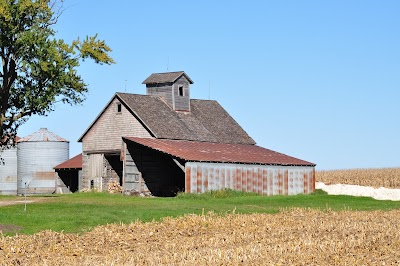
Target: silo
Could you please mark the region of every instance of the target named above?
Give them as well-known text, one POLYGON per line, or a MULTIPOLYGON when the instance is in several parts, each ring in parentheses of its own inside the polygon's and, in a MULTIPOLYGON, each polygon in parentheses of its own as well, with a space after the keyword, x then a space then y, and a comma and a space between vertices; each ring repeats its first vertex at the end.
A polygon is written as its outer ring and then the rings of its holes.
POLYGON ((17 147, 15 146, 8 149, 0 149, 0 195, 17 195, 17 147))
POLYGON ((53 167, 69 159, 69 142, 44 128, 41 128, 40 130, 18 141, 17 149, 18 165, 18 182, 17 184, 18 194, 24 194, 26 190, 26 195, 37 194, 47 194, 55 192, 56 186, 56 174, 53 167))

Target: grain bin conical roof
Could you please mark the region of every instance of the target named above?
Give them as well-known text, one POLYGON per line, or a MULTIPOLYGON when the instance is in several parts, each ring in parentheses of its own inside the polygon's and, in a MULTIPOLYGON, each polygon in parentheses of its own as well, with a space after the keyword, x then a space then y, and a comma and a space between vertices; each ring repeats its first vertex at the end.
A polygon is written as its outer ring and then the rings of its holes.
POLYGON ((69 141, 61 137, 50 131, 46 128, 40 128, 39 131, 33 133, 19 140, 18 142, 69 142, 69 141))

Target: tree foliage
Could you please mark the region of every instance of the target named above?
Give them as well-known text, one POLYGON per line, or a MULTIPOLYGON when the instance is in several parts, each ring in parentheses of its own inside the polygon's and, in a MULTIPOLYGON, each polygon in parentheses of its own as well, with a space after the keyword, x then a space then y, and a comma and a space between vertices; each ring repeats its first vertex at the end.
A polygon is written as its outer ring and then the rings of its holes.
POLYGON ((110 49, 103 40, 98 40, 97 35, 91 37, 87 36, 84 40, 77 39, 68 45, 64 40, 55 38, 56 33, 53 27, 61 13, 62 2, 53 2, 49 0, 0 0, 0 54, 2 62, 0 74, 0 148, 13 144, 19 126, 25 122, 33 115, 45 115, 53 110, 56 103, 61 102, 73 105, 81 103, 85 98, 85 94, 89 89, 77 72, 80 62, 86 59, 90 59, 99 64, 114 64, 113 60, 109 55, 110 49))

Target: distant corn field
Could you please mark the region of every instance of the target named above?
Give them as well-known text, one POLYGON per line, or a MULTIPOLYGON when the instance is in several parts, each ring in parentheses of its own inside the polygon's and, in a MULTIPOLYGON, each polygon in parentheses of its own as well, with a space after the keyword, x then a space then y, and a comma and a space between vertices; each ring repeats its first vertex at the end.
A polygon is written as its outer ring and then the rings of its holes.
POLYGON ((400 188, 400 168, 379 168, 375 169, 356 169, 342 170, 320 171, 316 172, 316 182, 322 182, 326 184, 348 184, 365 186, 369 186, 377 188, 379 187, 394 188, 400 188))

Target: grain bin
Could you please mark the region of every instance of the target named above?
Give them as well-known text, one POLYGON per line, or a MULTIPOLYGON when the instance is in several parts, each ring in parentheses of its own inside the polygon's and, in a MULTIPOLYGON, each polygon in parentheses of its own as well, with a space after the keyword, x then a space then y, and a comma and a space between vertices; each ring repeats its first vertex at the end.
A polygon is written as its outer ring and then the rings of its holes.
POLYGON ((3 161, 0 161, 0 195, 17 195, 17 147, 15 146, 8 149, 0 149, 0 157, 3 161))
POLYGON ((56 184, 56 174, 53 167, 69 159, 69 142, 44 128, 41 128, 40 130, 18 141, 17 149, 18 165, 18 178, 17 189, 18 194, 24 194, 26 189, 26 194, 46 194, 55 192, 56 184))

